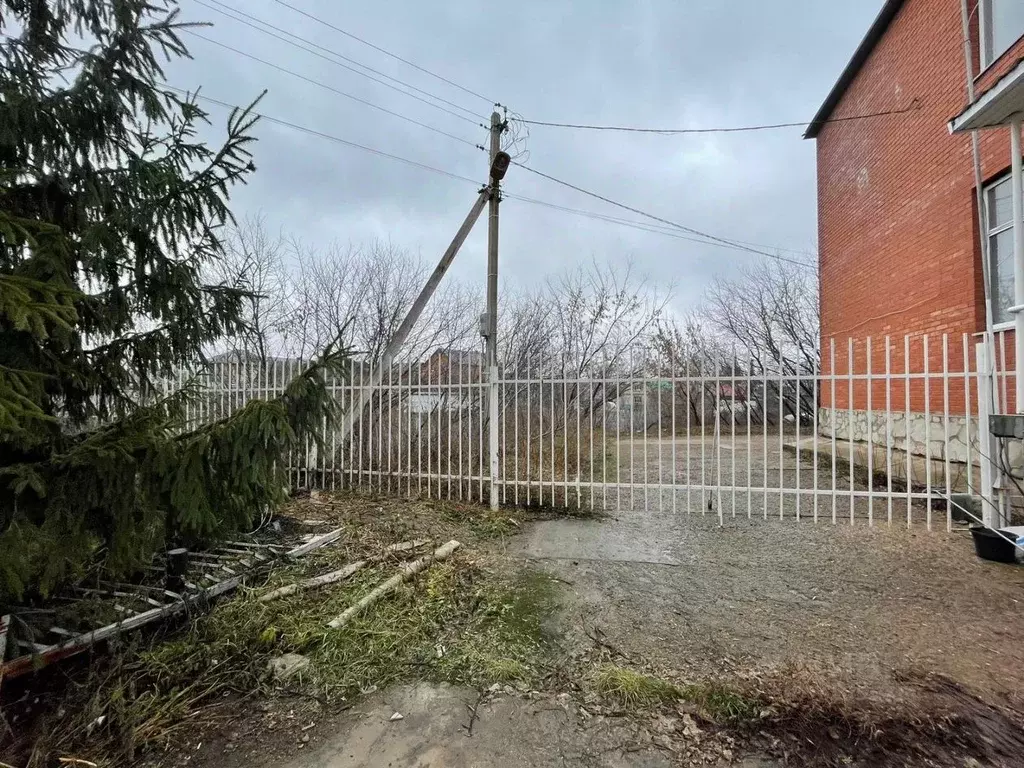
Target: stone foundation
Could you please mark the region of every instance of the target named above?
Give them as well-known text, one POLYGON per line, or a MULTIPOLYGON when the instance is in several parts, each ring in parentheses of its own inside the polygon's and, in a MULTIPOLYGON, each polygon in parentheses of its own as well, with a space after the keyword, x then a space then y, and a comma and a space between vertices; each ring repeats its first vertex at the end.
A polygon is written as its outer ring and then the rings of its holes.
POLYGON ((966 464, 969 457, 974 465, 979 465, 977 417, 949 416, 947 443, 945 416, 912 412, 908 421, 906 412, 893 412, 888 418, 884 411, 872 411, 820 408, 819 413, 819 433, 824 436, 866 444, 870 440, 884 450, 889 434, 895 451, 937 460, 966 464), (971 447, 968 451, 968 434, 971 447))

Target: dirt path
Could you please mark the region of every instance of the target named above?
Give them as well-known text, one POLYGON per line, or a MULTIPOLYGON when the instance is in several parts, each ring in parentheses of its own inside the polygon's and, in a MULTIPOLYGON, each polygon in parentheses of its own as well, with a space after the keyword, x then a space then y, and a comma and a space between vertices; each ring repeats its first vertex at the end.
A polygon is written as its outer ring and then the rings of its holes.
MULTIPOLYGON (((537 523, 519 543, 519 555, 539 562, 570 584, 577 598, 576 625, 597 624, 617 646, 676 669, 714 673, 724 657, 770 666, 798 663, 846 676, 851 686, 893 692, 893 670, 919 669, 947 674, 974 689, 996 695, 1021 689, 1024 679, 1024 568, 984 562, 975 557, 967 531, 945 533, 945 514, 934 513, 934 530, 924 529, 926 511, 915 507, 916 527, 905 529, 906 501, 895 500, 895 525, 887 527, 888 500, 875 499, 872 511, 876 524, 868 527, 866 499, 858 500, 856 523, 849 524, 849 500, 837 493, 840 524, 831 524, 831 498, 821 495, 815 524, 813 493, 800 499, 801 519, 796 520, 797 494, 782 496, 784 520, 778 520, 779 493, 771 494, 768 520, 761 519, 765 500, 745 490, 748 473, 755 483, 784 475, 784 487, 827 488, 832 478, 792 454, 762 453, 759 441, 737 437, 722 454, 723 484, 737 487, 721 496, 724 525, 720 528, 714 493, 697 490, 662 493, 641 483, 687 477, 686 441, 647 443, 645 458, 642 444, 620 446, 620 477, 629 480, 628 451, 633 450, 634 481, 642 485, 609 494, 609 520, 595 521, 556 520, 537 523)), ((690 484, 699 482, 699 443, 690 446, 690 484)))
MULTIPOLYGON (((634 489, 632 505, 626 491, 605 520, 547 520, 533 524, 512 542, 510 554, 564 582, 567 599, 559 623, 570 647, 599 643, 632 662, 671 671, 681 680, 730 675, 738 670, 799 668, 836 689, 874 699, 912 697, 917 692, 896 681, 901 673, 940 673, 968 688, 999 700, 1024 688, 1024 611, 1024 569, 978 561, 965 534, 868 525, 859 517, 856 525, 831 525, 829 505, 820 522, 795 520, 796 498, 783 499, 788 520, 733 517, 730 499, 723 528, 701 493, 692 493, 688 507, 676 491, 675 505, 665 494, 634 489)), ((501 696, 477 708, 472 735, 467 728, 478 692, 423 685, 393 689, 377 695, 333 726, 318 747, 286 764, 290 768, 319 768, 387 766, 654 766, 691 764, 652 743, 651 732, 625 720, 588 717, 564 698, 542 694, 501 696)), ((671 476, 670 452, 662 447, 661 462, 649 451, 646 478, 671 476)), ((749 766, 782 765, 763 757, 749 756, 734 764, 749 766)), ((790 455, 782 468, 787 484, 795 480, 797 460, 790 455)), ((738 451, 737 487, 746 475, 746 456, 738 451)), ((800 487, 813 480, 813 467, 803 462, 800 487)), ((743 490, 736 493, 740 510, 746 510, 743 490)), ((765 469, 751 458, 751 474, 765 469)), ((778 477, 779 466, 768 466, 769 475, 778 477)))
MULTIPOLYGON (((442 768, 474 768, 481 765, 502 768, 524 768, 562 766, 597 768, 668 768, 679 763, 632 722, 622 718, 582 718, 567 698, 499 695, 480 704, 477 691, 449 686, 419 685, 397 687, 369 698, 354 712, 334 726, 334 732, 312 754, 302 754, 283 764, 281 768, 442 768), (400 720, 392 719, 397 712, 403 716, 400 720)), ((773 768, 774 764, 755 758, 743 758, 733 764, 743 768, 773 768)))

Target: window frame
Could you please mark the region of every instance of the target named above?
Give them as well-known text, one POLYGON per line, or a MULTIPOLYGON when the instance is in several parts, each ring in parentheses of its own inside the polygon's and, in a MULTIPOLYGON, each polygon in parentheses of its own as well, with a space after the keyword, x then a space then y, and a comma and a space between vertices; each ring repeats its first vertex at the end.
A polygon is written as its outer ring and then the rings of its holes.
POLYGON ((1021 30, 1021 34, 1005 49, 997 54, 994 51, 991 36, 985 34, 989 29, 989 18, 991 14, 991 4, 997 0, 978 0, 977 8, 978 12, 978 23, 979 59, 980 67, 979 76, 998 60, 1024 36, 1024 29, 1021 30))
MULTIPOLYGON (((991 301, 995 302, 997 286, 991 282, 994 273, 992 258, 993 251, 992 246, 993 239, 1000 234, 1012 229, 1014 224, 1012 210, 1008 221, 1004 224, 997 226, 993 226, 994 217, 992 211, 989 193, 1002 183, 1010 183, 1012 192, 1012 176, 1008 173, 995 178, 982 187, 985 210, 986 236, 986 252, 985 256, 988 260, 988 281, 987 292, 991 301)), ((1000 322, 993 321, 993 331, 1012 330, 1015 326, 1015 321, 1011 320, 1000 322)), ((995 317, 997 308, 993 303, 992 310, 993 318, 995 317)))

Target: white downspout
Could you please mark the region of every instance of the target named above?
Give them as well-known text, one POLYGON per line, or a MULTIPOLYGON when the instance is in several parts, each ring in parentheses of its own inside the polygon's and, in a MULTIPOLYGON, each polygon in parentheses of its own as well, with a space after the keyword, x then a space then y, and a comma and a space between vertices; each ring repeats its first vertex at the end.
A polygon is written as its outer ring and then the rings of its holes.
POLYGON ((1021 116, 1015 115, 1010 123, 1011 137, 1012 171, 1011 179, 1012 187, 1014 294, 1015 313, 1014 317, 1015 339, 1015 411, 1019 413, 1024 412, 1024 193, 1022 187, 1024 176, 1022 169, 1021 140, 1021 116))
MULTIPOLYGON (((972 163, 974 176, 983 285, 985 316, 985 332, 982 337, 983 354, 977 352, 978 392, 978 406, 979 464, 982 496, 988 503, 984 505, 987 525, 992 525, 1000 471, 994 457, 998 450, 997 440, 989 432, 988 416, 996 411, 996 362, 994 329, 988 218, 983 183, 979 130, 971 130, 972 163)), ((974 70, 974 58, 971 40, 971 12, 968 0, 961 0, 961 10, 967 105, 975 103, 974 70)), ((973 471, 969 471, 968 487, 974 492, 973 471)), ((974 9, 980 12, 980 6, 976 4, 974 9)), ((968 404, 968 418, 971 409, 968 404)))

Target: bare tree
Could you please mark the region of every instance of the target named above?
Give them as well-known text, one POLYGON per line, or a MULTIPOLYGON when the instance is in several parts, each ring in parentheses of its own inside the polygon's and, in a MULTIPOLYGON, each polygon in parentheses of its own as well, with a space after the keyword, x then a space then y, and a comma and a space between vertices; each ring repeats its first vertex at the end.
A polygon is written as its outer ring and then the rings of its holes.
POLYGON ((770 372, 777 376, 760 396, 766 415, 777 400, 781 413, 805 420, 812 418, 816 397, 815 386, 810 377, 817 372, 819 363, 819 327, 817 275, 813 271, 776 261, 764 261, 742 271, 737 278, 717 278, 708 290, 702 312, 723 347, 732 350, 732 357, 755 377, 770 372), (796 380, 801 376, 805 377, 797 387, 796 380))
POLYGON ((524 376, 539 365, 541 360, 551 356, 556 333, 554 325, 555 310, 542 290, 534 289, 504 290, 499 303, 501 308, 499 320, 499 352, 501 365, 506 377, 513 375, 524 376))
POLYGON ((232 229, 225 241, 224 258, 217 260, 211 267, 211 278, 218 282, 247 290, 251 297, 246 301, 245 318, 248 330, 242 337, 228 339, 229 351, 265 362, 272 352, 275 342, 292 322, 293 298, 293 286, 285 262, 286 249, 283 237, 269 234, 263 214, 258 214, 245 219, 232 229))
MULTIPOLYGON (((428 267, 422 260, 388 242, 374 241, 365 246, 335 244, 322 251, 313 250, 293 240, 290 244, 293 282, 291 323, 284 333, 287 349, 292 355, 307 356, 331 339, 340 338, 359 357, 368 362, 378 362, 427 279, 428 267)), ((477 299, 473 292, 457 282, 447 281, 440 286, 406 340, 400 354, 416 359, 434 347, 471 343, 474 337, 477 299)))
MULTIPOLYGON (((673 386, 672 396, 676 406, 684 415, 688 410, 689 416, 679 417, 691 426, 702 427, 719 411, 719 388, 714 384, 726 370, 726 353, 705 319, 700 313, 694 313, 683 319, 671 317, 660 320, 652 342, 651 373, 655 375, 665 375, 682 380, 673 386)), ((672 400, 665 407, 672 408, 672 400)))
MULTIPOLYGON (((428 279, 431 267, 422 260, 388 242, 375 241, 360 253, 362 264, 362 277, 354 327, 356 348, 364 352, 368 361, 378 361, 428 279)), ((407 338, 402 353, 416 360, 437 346, 450 346, 471 343, 475 336, 476 322, 476 295, 457 282, 449 280, 441 284, 407 338)))
POLYGON ((632 262, 627 260, 621 265, 592 263, 548 280, 545 298, 551 303, 555 330, 555 352, 562 369, 579 377, 601 366, 619 367, 629 360, 640 361, 670 298, 671 289, 660 294, 655 291, 646 277, 636 274, 632 262))
POLYGON ((287 354, 303 358, 310 357, 332 339, 339 339, 350 348, 354 342, 352 328, 363 279, 362 270, 363 265, 356 248, 331 244, 325 251, 317 251, 292 238, 289 242, 290 254, 293 310, 290 324, 283 335, 284 348, 287 354))
POLYGON ((636 273, 629 261, 621 263, 593 263, 553 276, 538 288, 516 292, 504 298, 500 322, 501 346, 505 376, 525 377, 528 371, 537 383, 503 387, 505 406, 543 400, 550 417, 545 423, 546 430, 564 433, 572 426, 561 422, 571 414, 570 421, 589 422, 593 413, 605 411, 606 404, 626 395, 630 387, 617 380, 631 368, 640 374, 659 320, 670 298, 670 292, 658 293, 646 278, 636 273), (543 378, 564 381, 561 385, 538 383, 543 378), (610 378, 617 382, 610 388, 605 385, 610 378))

